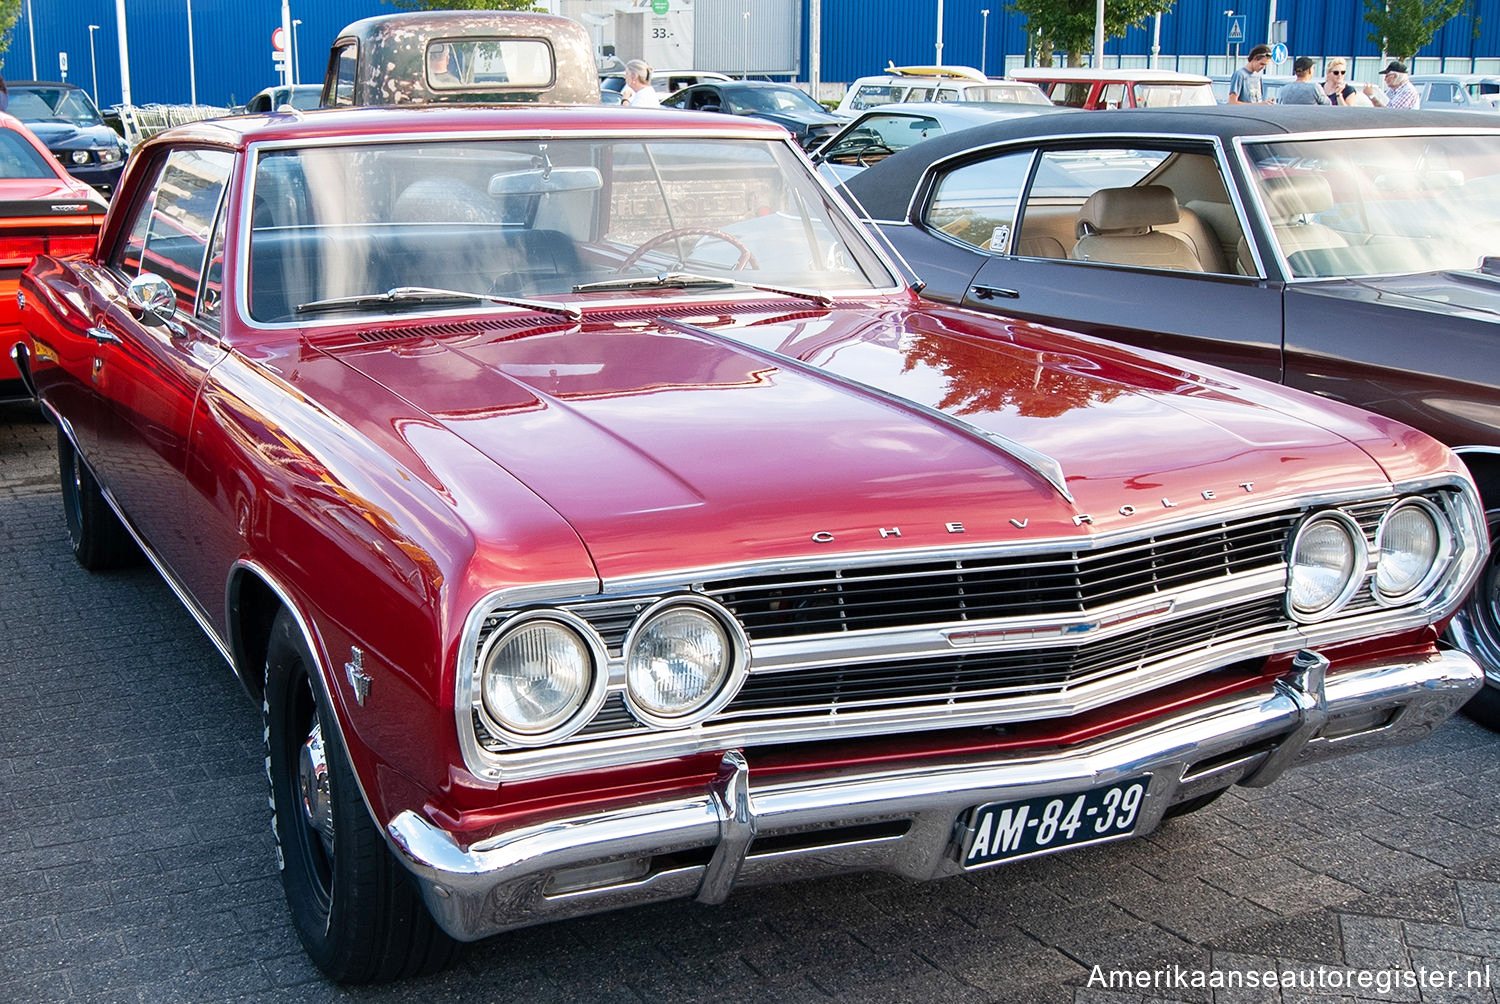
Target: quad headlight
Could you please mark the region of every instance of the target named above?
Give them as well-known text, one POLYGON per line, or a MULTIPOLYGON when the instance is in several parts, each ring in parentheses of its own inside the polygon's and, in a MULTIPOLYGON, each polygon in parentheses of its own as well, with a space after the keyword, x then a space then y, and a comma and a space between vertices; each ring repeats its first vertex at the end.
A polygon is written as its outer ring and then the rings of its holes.
POLYGON ((71 152, 70 157, 72 164, 77 165, 83 165, 88 163, 90 159, 89 151, 80 149, 71 152))
POLYGON ((1289 605, 1292 616, 1298 621, 1313 622, 1333 615, 1352 597, 1360 585, 1368 563, 1368 550, 1363 534, 1352 519, 1340 512, 1321 512, 1304 521, 1294 539, 1290 556, 1289 605))
POLYGON ((1388 511, 1377 534, 1378 563, 1375 579, 1375 596, 1382 603, 1397 604, 1419 600, 1446 568, 1453 553, 1452 535, 1448 521, 1429 501, 1410 497, 1388 511))
POLYGON ((484 713, 499 734, 515 745, 538 745, 564 739, 586 723, 604 700, 606 655, 601 642, 587 623, 563 611, 546 611, 517 617, 497 631, 485 644, 480 660, 481 670, 480 693, 484 713))
POLYGON ((698 600, 676 598, 663 601, 641 618, 627 640, 625 673, 626 701, 633 714, 643 722, 660 727, 680 727, 703 720, 723 706, 737 691, 744 677, 746 644, 737 626, 728 615, 698 600))

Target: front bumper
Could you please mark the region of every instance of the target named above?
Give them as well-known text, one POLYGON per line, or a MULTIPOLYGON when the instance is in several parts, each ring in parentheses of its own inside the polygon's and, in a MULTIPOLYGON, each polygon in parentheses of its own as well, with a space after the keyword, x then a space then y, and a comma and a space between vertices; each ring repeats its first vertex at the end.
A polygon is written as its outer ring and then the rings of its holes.
POLYGON ((415 876, 432 915, 449 934, 470 941, 509 929, 685 896, 720 903, 733 887, 859 871, 881 871, 921 880, 957 874, 967 812, 979 804, 1077 792, 1143 774, 1151 775, 1135 835, 1153 831, 1171 805, 1236 784, 1267 785, 1292 765, 1422 739, 1482 686, 1483 670, 1466 654, 1450 650, 1415 658, 1364 662, 1329 673, 1327 660, 1312 652, 1299 653, 1294 669, 1272 683, 1153 720, 1077 746, 996 754, 902 767, 857 768, 756 781, 741 751, 726 752, 718 779, 700 794, 527 826, 462 848, 444 831, 413 811, 402 812, 388 827, 389 843, 415 876))

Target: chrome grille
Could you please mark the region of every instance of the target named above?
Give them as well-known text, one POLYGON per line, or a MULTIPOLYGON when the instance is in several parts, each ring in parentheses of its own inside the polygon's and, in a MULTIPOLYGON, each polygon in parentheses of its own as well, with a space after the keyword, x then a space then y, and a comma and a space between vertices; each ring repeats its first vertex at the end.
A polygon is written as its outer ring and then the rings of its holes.
POLYGON ((1106 604, 1284 563, 1288 534, 1301 513, 1281 513, 1243 522, 1223 523, 1092 551, 1076 551, 1038 556, 976 558, 863 569, 831 569, 797 575, 738 579, 705 583, 705 592, 732 610, 752 640, 981 619, 1079 613, 1106 604))
MULTIPOLYGON (((620 658, 625 638, 639 613, 666 594, 691 588, 722 603, 742 624, 754 650, 762 646, 824 646, 837 637, 847 636, 852 650, 881 631, 922 630, 975 622, 1024 623, 1037 617, 1081 625, 1107 605, 1145 602, 1160 594, 1222 583, 1230 596, 1246 578, 1283 569, 1291 533, 1308 510, 1296 508, 1179 530, 1095 548, 1037 553, 983 553, 882 565, 857 564, 719 578, 643 594, 578 600, 562 604, 599 630, 614 660, 620 658)), ((883 655, 865 646, 863 655, 828 664, 827 658, 768 669, 754 667, 736 698, 701 727, 728 729, 774 741, 778 724, 822 718, 833 724, 864 712, 903 711, 940 721, 944 712, 1004 707, 995 701, 1066 695, 1073 689, 1118 679, 1132 693, 1150 686, 1146 678, 1132 685, 1128 677, 1217 647, 1229 657, 1293 629, 1280 590, 1192 611, 1147 616, 1130 629, 1036 645, 1001 645, 989 650, 933 647, 922 652, 883 655)), ((559 748, 643 741, 654 731, 634 719, 619 692, 612 692, 594 719, 559 748)), ((1362 528, 1371 547, 1381 518, 1395 500, 1386 498, 1341 507, 1362 528)), ((1367 581, 1337 619, 1378 611, 1367 581)), ((498 756, 508 752, 504 744, 486 733, 475 715, 479 744, 498 756)), ((497 627, 506 614, 499 612, 486 623, 485 634, 497 627)))

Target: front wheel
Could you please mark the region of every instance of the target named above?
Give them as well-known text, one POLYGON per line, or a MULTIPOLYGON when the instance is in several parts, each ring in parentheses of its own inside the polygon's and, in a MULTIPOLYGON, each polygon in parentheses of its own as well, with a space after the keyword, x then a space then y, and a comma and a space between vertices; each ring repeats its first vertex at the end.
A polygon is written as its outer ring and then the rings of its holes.
POLYGON ((71 549, 78 564, 91 572, 132 566, 140 561, 141 553, 134 540, 109 505, 98 483, 66 432, 59 428, 57 446, 61 494, 71 549))
POLYGON ((294 618, 283 609, 274 622, 267 658, 264 702, 266 761, 282 882, 296 932, 308 956, 329 978, 342 983, 385 982, 434 972, 450 963, 461 947, 433 922, 411 878, 392 855, 366 809, 332 717, 312 677, 314 662, 294 618))
POLYGON ((1490 551, 1483 570, 1474 587, 1452 622, 1449 633, 1457 647, 1474 657, 1485 671, 1486 685, 1465 707, 1464 712, 1480 724, 1500 732, 1500 508, 1487 511, 1487 521, 1491 540, 1490 551))

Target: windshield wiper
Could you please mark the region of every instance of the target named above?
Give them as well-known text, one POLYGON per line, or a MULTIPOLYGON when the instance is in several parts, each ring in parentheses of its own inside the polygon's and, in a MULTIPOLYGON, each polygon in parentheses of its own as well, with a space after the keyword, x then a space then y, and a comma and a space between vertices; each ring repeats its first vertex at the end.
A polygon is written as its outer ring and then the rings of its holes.
POLYGON ((392 288, 384 292, 322 299, 296 306, 296 313, 311 313, 355 309, 415 307, 441 304, 486 302, 519 307, 560 315, 574 321, 582 320, 582 313, 578 308, 561 303, 437 288, 408 286, 392 288))
POLYGON ((682 272, 666 272, 652 276, 620 278, 581 284, 571 287, 574 293, 617 291, 663 288, 699 288, 735 286, 813 301, 824 307, 831 306, 834 301, 829 296, 815 291, 749 282, 729 277, 682 272))

